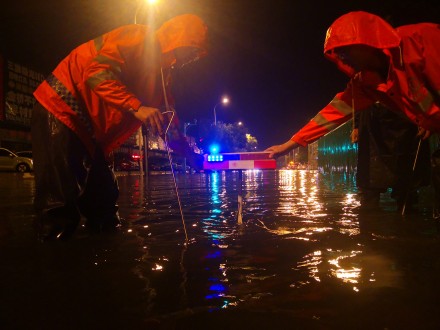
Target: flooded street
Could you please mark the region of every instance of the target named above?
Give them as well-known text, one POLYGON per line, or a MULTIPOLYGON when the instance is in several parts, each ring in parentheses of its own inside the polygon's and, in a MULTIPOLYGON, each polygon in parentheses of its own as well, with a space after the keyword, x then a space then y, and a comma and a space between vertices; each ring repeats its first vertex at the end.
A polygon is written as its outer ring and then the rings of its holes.
POLYGON ((382 195, 381 210, 363 214, 355 209, 359 202, 353 176, 342 174, 333 175, 303 170, 243 172, 243 193, 245 201, 242 226, 237 223, 237 192, 239 177, 237 172, 217 172, 177 176, 185 227, 182 221, 171 175, 151 175, 147 181, 135 174, 119 176, 121 194, 119 203, 121 216, 125 220, 121 232, 116 234, 89 235, 84 228, 79 228, 74 238, 66 242, 38 242, 32 229, 34 180, 15 173, 0 173, 1 201, 0 239, 1 263, 0 269, 1 291, 0 325, 4 329, 244 329, 438 329, 440 325, 440 240, 439 229, 431 218, 430 190, 422 191, 418 211, 403 217, 396 211, 394 201, 386 194, 382 195), (186 234, 190 243, 185 245, 186 234))

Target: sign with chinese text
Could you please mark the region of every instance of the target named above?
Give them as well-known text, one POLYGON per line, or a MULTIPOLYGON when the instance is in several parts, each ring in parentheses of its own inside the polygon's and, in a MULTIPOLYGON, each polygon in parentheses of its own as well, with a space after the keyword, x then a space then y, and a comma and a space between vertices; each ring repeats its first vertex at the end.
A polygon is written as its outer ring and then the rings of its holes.
POLYGON ((4 72, 2 75, 3 79, 2 90, 3 97, 1 98, 2 104, 0 108, 0 120, 5 122, 12 123, 27 127, 30 127, 30 123, 33 106, 35 102, 35 98, 33 96, 33 92, 44 79, 44 75, 33 70, 25 66, 10 60, 4 59, 0 70, 4 72))

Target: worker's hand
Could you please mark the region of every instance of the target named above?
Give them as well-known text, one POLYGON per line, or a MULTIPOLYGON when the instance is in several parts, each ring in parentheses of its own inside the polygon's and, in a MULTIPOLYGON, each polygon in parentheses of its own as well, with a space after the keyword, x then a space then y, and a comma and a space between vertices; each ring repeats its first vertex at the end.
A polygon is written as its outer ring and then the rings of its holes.
POLYGON ((425 140, 429 138, 431 134, 431 131, 425 129, 421 127, 418 127, 418 131, 417 136, 421 138, 423 140, 425 140))
POLYGON ((297 143, 291 140, 290 140, 280 145, 275 145, 266 149, 265 152, 270 152, 269 157, 272 158, 276 158, 283 155, 288 153, 291 150, 299 146, 298 145, 297 143))
POLYGON ((358 142, 359 133, 358 128, 354 128, 351 133, 351 142, 354 143, 358 142))
POLYGON ((143 122, 146 126, 152 130, 153 134, 157 134, 162 135, 163 133, 164 122, 164 118, 161 112, 156 108, 141 106, 137 112, 133 112, 134 116, 139 120, 143 122))

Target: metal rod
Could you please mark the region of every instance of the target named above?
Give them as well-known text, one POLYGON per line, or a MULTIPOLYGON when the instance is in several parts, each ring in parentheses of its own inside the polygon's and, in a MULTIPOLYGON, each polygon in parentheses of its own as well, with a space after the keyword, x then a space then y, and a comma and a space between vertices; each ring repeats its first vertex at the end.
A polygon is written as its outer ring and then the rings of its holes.
POLYGON ((189 243, 183 212, 180 197, 179 195, 177 182, 172 162, 172 158, 170 150, 168 143, 168 131, 172 123, 175 113, 175 111, 170 107, 167 96, 164 77, 163 73, 163 69, 161 67, 161 73, 162 87, 163 91, 166 110, 164 113, 171 113, 171 118, 169 122, 165 131, 165 144, 167 149, 168 157, 170 165, 174 183, 176 195, 178 202, 182 223, 185 235, 186 243, 189 243))
POLYGON ((405 214, 406 206, 408 200, 409 194, 411 187, 413 179, 417 161, 422 140, 422 138, 420 138, 419 141, 415 157, 412 169, 411 178, 409 181, 408 185, 404 202, 402 209, 401 215, 403 216, 405 214))
POLYGON ((168 142, 167 133, 172 122, 174 117, 175 112, 171 110, 167 111, 163 113, 170 113, 172 114, 169 123, 165 132, 165 143, 167 150, 169 162, 173 178, 175 191, 178 202, 181 217, 183 228, 184 230, 186 243, 189 243, 189 241, 186 228, 182 206, 178 190, 178 187, 176 178, 173 166, 172 158, 168 142))
POLYGON ((242 170, 239 170, 238 177, 238 212, 237 216, 238 224, 243 224, 243 219, 242 215, 243 209, 243 196, 242 183, 242 179, 243 173, 242 175, 242 170))

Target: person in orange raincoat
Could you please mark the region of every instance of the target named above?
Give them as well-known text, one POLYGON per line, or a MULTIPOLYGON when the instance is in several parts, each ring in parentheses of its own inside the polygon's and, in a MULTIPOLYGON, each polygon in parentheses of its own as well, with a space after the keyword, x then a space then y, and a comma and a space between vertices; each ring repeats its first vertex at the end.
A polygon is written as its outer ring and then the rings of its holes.
MULTIPOLYGON (((370 108, 375 102, 379 102, 389 109, 403 114, 419 127, 419 136, 424 140, 433 132, 440 132, 440 25, 432 23, 422 23, 402 26, 395 29, 382 18, 367 12, 358 11, 348 13, 336 19, 327 31, 324 46, 324 55, 335 63, 339 69, 348 75, 350 80, 345 90, 337 94, 316 116, 285 143, 266 148, 271 157, 278 157, 299 146, 304 146, 315 141, 353 117, 353 114, 370 108)), ((440 195, 437 191, 436 201, 440 203, 440 195)), ((433 182, 434 186, 440 187, 439 183, 433 182)))
POLYGON ((160 110, 169 107, 169 78, 171 69, 178 68, 207 54, 207 26, 198 16, 187 14, 172 18, 155 31, 146 25, 135 24, 120 27, 82 45, 72 51, 34 92, 37 102, 33 110, 32 127, 34 166, 36 185, 35 204, 41 238, 68 238, 73 234, 82 216, 86 218, 86 226, 94 230, 112 230, 120 225, 117 203, 119 191, 115 176, 107 159, 112 150, 119 146, 143 124, 154 132, 162 134, 166 121, 160 110))

